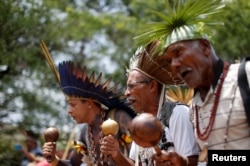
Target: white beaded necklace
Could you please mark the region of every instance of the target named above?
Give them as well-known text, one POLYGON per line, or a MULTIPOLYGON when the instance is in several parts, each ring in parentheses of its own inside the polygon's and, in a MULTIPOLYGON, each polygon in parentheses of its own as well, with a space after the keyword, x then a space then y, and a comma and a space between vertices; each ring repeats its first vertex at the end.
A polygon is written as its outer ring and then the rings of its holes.
MULTIPOLYGON (((94 137, 92 133, 92 129, 88 124, 88 130, 87 128, 88 134, 86 134, 86 141, 88 149, 88 152, 91 163, 93 163, 94 166, 97 166, 101 164, 102 166, 104 163, 104 162, 100 154, 100 151, 97 151, 96 146, 94 141, 94 137)), ((105 112, 102 108, 101 113, 101 124, 104 120, 105 114, 105 112)), ((99 139, 100 141, 102 137, 101 127, 100 126, 99 139)), ((97 144, 100 145, 100 143, 97 144)))

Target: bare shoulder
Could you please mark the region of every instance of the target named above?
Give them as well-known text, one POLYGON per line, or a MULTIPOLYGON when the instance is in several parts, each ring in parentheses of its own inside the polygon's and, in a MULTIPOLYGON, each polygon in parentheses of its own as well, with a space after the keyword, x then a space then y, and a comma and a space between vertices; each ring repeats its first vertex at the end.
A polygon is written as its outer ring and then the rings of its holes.
POLYGON ((118 123, 119 127, 119 132, 117 134, 117 139, 119 140, 120 148, 121 152, 122 150, 123 155, 128 157, 131 146, 132 140, 129 134, 129 130, 128 129, 129 123, 130 123, 134 116, 133 116, 124 110, 122 109, 116 109, 113 113, 113 119, 118 123))
POLYGON ((132 116, 127 112, 126 111, 121 109, 118 109, 116 110, 115 111, 114 117, 117 121, 118 119, 118 122, 123 121, 127 120, 125 121, 130 121, 135 117, 133 116, 132 116))
POLYGON ((128 129, 128 126, 130 122, 134 117, 135 116, 132 116, 127 112, 126 111, 121 109, 117 109, 116 111, 115 109, 114 116, 114 120, 117 121, 118 125, 119 124, 120 131, 123 133, 127 133, 128 129))

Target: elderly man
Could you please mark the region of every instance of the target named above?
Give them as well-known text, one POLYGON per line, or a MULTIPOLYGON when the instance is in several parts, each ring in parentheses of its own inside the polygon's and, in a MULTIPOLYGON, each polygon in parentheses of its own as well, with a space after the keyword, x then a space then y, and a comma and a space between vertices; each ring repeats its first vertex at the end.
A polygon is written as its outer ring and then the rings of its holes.
MULTIPOLYGON (((196 133, 196 137, 200 147, 202 150, 199 159, 202 162, 207 161, 207 151, 215 149, 222 150, 250 149, 250 137, 248 120, 244 108, 243 102, 238 83, 244 80, 237 80, 238 74, 239 64, 230 64, 220 59, 216 54, 212 43, 207 33, 209 30, 205 23, 213 24, 206 15, 210 14, 217 13, 221 7, 221 1, 217 0, 211 1, 198 1, 189 0, 185 1, 180 1, 174 9, 168 9, 170 14, 165 17, 163 23, 166 28, 165 34, 157 30, 156 26, 151 29, 146 33, 138 37, 137 40, 142 42, 149 43, 147 36, 151 36, 151 40, 160 38, 165 41, 163 58, 162 62, 168 62, 171 66, 171 71, 180 77, 190 87, 195 89, 195 95, 192 104, 191 110, 196 133), (178 21, 180 24, 174 24, 178 21), (160 33, 162 35, 155 35, 160 33)), ((185 158, 176 153, 168 153, 163 151, 161 156, 154 156, 157 161, 169 160, 173 166, 184 162, 185 158)), ((246 62, 244 69, 247 74, 246 82, 250 83, 250 63, 246 62)), ((245 90, 246 92, 249 88, 249 85, 245 90)))
MULTIPOLYGON (((187 106, 183 104, 172 103, 165 101, 165 84, 172 84, 180 82, 179 80, 174 80, 170 73, 161 66, 157 65, 156 62, 161 60, 156 57, 152 59, 149 54, 159 55, 156 48, 161 44, 158 42, 154 42, 145 49, 139 49, 131 59, 130 68, 129 66, 128 73, 127 87, 125 94, 132 108, 139 114, 143 112, 149 113, 162 120, 163 124, 167 124, 164 128, 163 136, 160 142, 160 146, 162 149, 175 151, 195 162, 197 158, 199 150, 194 138, 194 131, 189 116, 189 110, 187 106), (171 115, 168 120, 166 117, 167 114, 171 115), (169 124, 165 122, 169 120, 169 124)), ((136 165, 140 164, 144 166, 152 166, 156 164, 152 159, 153 152, 153 148, 144 148, 140 147, 133 142, 132 145, 128 161, 129 161, 130 165, 136 165)), ((191 161, 189 165, 193 165, 191 161)), ((120 164, 124 165, 126 162, 120 164)))

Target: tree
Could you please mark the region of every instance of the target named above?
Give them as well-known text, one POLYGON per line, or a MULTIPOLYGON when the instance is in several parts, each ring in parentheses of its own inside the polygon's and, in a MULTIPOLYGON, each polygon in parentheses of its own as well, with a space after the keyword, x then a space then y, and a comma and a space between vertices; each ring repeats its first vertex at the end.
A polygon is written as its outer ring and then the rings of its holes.
MULTIPOLYGON (((126 9, 121 12, 117 10, 109 11, 105 8, 106 4, 99 4, 98 1, 87 1, 81 5, 76 3, 80 1, 44 0, 42 1, 24 0, 4 0, 0 2, 1 11, 0 25, 1 37, 0 42, 1 68, 0 72, 1 96, 1 122, 9 123, 17 127, 35 131, 42 134, 45 128, 49 126, 57 126, 61 132, 65 127, 72 128, 72 122, 66 114, 66 106, 63 96, 57 94, 62 94, 51 71, 46 63, 39 46, 42 39, 47 43, 49 50, 57 65, 59 59, 72 59, 76 61, 81 61, 88 65, 88 68, 99 68, 99 71, 109 72, 109 76, 113 76, 116 81, 118 80, 124 83, 125 78, 124 69, 126 62, 136 47, 133 43, 132 38, 137 28, 138 23, 135 16, 130 16, 126 9), (102 65, 97 63, 107 57, 109 66, 115 66, 112 74, 108 69, 104 69, 102 65), (14 117, 11 115, 19 115, 14 117)), ((5 131, 1 130, 1 135, 9 135, 14 131, 5 131)), ((11 150, 15 142, 10 142, 9 146, 11 150)), ((15 164, 8 160, 4 165, 15 164)), ((15 158, 12 156, 7 151, 7 155, 11 158, 15 158)), ((125 6, 121 3, 117 8, 125 6)), ((6 146, 3 140, 0 144, 6 146)))
MULTIPOLYGON (((59 127, 59 131, 66 131, 74 126, 73 122, 67 114, 65 99, 54 77, 43 56, 39 45, 42 39, 45 41, 56 65, 63 60, 72 60, 85 64, 90 71, 103 72, 105 78, 109 77, 113 77, 114 82, 119 82, 123 91, 126 83, 125 68, 128 64, 129 59, 137 47, 133 39, 137 32, 145 26, 148 22, 157 21, 158 18, 152 14, 151 10, 165 10, 164 1, 146 0, 85 0, 83 1, 75 0, 0 0, 0 65, 0 122, 9 123, 15 126, 29 130, 33 130, 42 133, 46 127, 51 126, 59 127)), ((222 15, 216 16, 225 22, 225 26, 217 26, 213 29, 215 34, 214 40, 216 48, 218 54, 232 61, 238 57, 242 57, 248 54, 249 33, 247 33, 250 25, 250 21, 248 12, 250 6, 248 1, 240 0, 236 1, 229 1, 226 6, 222 15)), ((1 134, 5 134, 10 135, 11 132, 1 130, 1 134)), ((0 140, 0 145, 5 145, 3 141, 0 140)), ((66 140, 67 134, 61 137, 66 140)))
POLYGON ((220 26, 216 27, 216 33, 214 37, 216 50, 217 50, 217 54, 221 57, 230 61, 238 60, 250 54, 250 50, 247 48, 249 47, 250 35, 249 31, 250 27, 250 17, 249 13, 250 9, 250 3, 249 1, 239 0, 233 0, 231 1, 226 1, 226 5, 224 8, 224 12, 220 15, 216 17, 219 17, 224 22, 224 26, 220 26))
MULTIPOLYGON (((41 7, 38 1, 27 1, 25 2, 20 0, 14 1, 2 0, 1 3, 1 16, 0 24, 1 34, 0 44, 1 66, 2 68, 0 78, 1 76, 1 118, 8 117, 12 112, 16 113, 20 112, 24 116, 19 119, 21 120, 12 121, 10 118, 9 122, 20 124, 24 121, 26 126, 32 127, 36 126, 40 126, 37 119, 30 117, 35 117, 36 113, 43 112, 47 109, 47 111, 55 112, 46 100, 46 92, 41 89, 41 91, 35 89, 43 86, 48 85, 48 88, 54 87, 55 83, 51 85, 52 76, 46 77, 46 74, 39 71, 49 72, 49 69, 46 69, 43 57, 41 55, 41 51, 39 47, 40 39, 47 35, 46 29, 52 29, 52 19, 47 12, 47 7, 41 7), (42 78, 44 82, 37 81, 42 78)), ((54 40, 53 45, 57 44, 56 40, 60 36, 51 36, 54 40)), ((53 24, 59 22, 59 20, 53 20, 53 24)), ((57 27, 54 26, 53 29, 57 27)))
POLYGON ((49 50, 57 65, 59 59, 65 60, 70 59, 87 64, 90 69, 94 68, 98 71, 103 71, 106 77, 112 76, 115 82, 120 82, 124 87, 126 79, 124 72, 126 66, 129 58, 133 53, 136 47, 133 41, 133 37, 138 29, 147 21, 145 15, 150 15, 147 9, 154 4, 154 0, 144 4, 145 7, 138 13, 136 12, 143 3, 143 1, 123 4, 123 1, 102 1, 106 3, 99 3, 99 1, 88 1, 80 3, 77 1, 57 0, 51 1, 49 0, 37 1, 28 0, 24 1, 19 0, 15 1, 9 1, 5 0, 0 2, 2 7, 1 27, 2 33, 0 45, 1 49, 1 62, 3 69, 1 73, 2 108, 1 117, 6 119, 7 117, 8 122, 18 124, 26 128, 41 129, 49 125, 53 125, 67 122, 61 121, 62 117, 67 117, 65 112, 59 111, 66 108, 65 102, 61 102, 62 98, 55 100, 61 92, 51 72, 46 63, 39 46, 41 40, 44 40, 48 46, 49 50), (20 119, 14 121, 9 117, 13 113, 21 113, 20 119), (47 119, 53 119, 54 116, 58 117, 52 122, 47 119), (39 114, 39 120, 35 118, 39 114), (42 116, 45 112, 47 116, 42 116), (14 103, 21 103, 19 105, 14 103), (124 10, 118 10, 119 8, 124 10))

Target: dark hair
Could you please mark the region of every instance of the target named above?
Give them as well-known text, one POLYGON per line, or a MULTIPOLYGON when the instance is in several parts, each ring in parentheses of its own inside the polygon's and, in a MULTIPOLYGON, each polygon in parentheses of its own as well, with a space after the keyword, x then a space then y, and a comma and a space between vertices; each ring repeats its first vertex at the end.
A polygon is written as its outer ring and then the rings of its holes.
POLYGON ((163 85, 159 82, 157 80, 158 92, 161 93, 162 87, 163 85))

